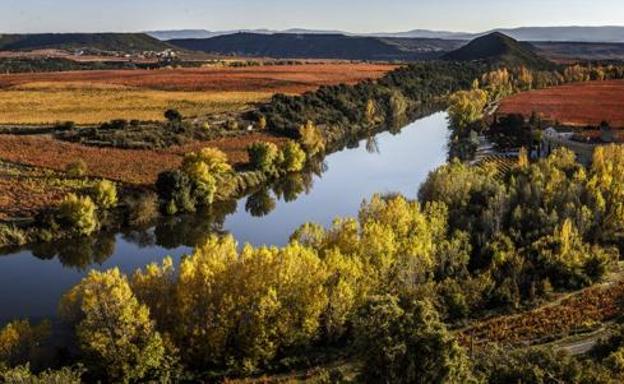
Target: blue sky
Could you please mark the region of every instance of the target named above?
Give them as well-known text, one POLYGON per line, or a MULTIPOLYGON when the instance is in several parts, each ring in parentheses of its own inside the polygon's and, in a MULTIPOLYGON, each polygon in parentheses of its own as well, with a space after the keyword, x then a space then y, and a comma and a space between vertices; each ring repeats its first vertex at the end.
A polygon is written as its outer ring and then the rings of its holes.
POLYGON ((433 0, 429 1, 417 0, 260 0, 88 0, 0 0, 0 32, 56 32, 135 31, 161 29, 199 28, 213 30, 249 28, 262 28, 283 29, 293 27, 324 29, 336 29, 358 32, 402 31, 417 28, 474 32, 499 27, 567 25, 624 25, 624 2, 620 0, 595 0, 591 1, 569 0, 433 0))

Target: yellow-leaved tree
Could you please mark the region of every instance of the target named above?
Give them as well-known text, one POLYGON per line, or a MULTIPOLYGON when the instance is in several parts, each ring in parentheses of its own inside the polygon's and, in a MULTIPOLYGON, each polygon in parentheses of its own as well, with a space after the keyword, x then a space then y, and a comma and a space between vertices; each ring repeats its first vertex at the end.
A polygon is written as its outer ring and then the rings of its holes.
POLYGON ((480 89, 474 89, 467 91, 459 91, 451 95, 449 99, 449 106, 448 111, 451 122, 455 127, 461 130, 469 127, 469 126, 483 117, 483 113, 488 101, 488 93, 480 89))
POLYGON ((104 272, 93 271, 63 297, 59 309, 63 318, 74 327, 78 342, 88 368, 112 382, 131 382, 140 380, 155 374, 166 365, 166 355, 165 344, 149 316, 149 309, 138 301, 131 289, 127 279, 117 268, 104 272))
POLYGON ((325 278, 324 266, 314 251, 296 243, 281 249, 245 247, 238 253, 234 239, 230 236, 222 238, 212 237, 181 263, 177 289, 179 312, 179 328, 182 332, 177 335, 178 344, 189 362, 203 366, 228 366, 240 371, 250 372, 273 358, 278 351, 310 342, 316 336, 320 321, 320 314, 326 306, 327 302, 323 285, 325 278))

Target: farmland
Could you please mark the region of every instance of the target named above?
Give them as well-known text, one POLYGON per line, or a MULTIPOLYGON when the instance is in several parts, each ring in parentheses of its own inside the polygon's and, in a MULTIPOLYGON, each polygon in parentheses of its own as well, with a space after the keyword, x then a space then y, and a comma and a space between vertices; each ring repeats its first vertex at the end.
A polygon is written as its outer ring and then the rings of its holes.
POLYGON ((73 121, 78 124, 95 124, 114 119, 162 120, 163 111, 169 108, 176 108, 185 116, 193 117, 206 114, 237 110, 253 103, 266 101, 275 93, 297 94, 316 89, 320 86, 343 83, 352 84, 368 78, 378 78, 395 67, 386 65, 352 64, 330 63, 332 64, 280 65, 240 68, 213 67, 189 69, 88 71, 0 75, 0 124, 50 124, 59 121, 73 121))
POLYGON ((624 97, 624 81, 620 80, 578 83, 517 94, 506 99, 502 102, 498 114, 505 114, 518 113, 528 117, 535 112, 547 120, 553 122, 557 121, 563 124, 573 126, 598 126, 602 121, 606 121, 613 127, 624 128, 624 109, 621 101, 624 97))
POLYGON ((60 171, 64 171, 74 160, 81 159, 87 164, 87 176, 99 177, 137 185, 146 185, 153 184, 160 172, 178 167, 185 153, 198 150, 204 147, 217 147, 224 151, 232 164, 239 164, 247 161, 246 147, 254 141, 270 141, 279 143, 281 139, 263 134, 254 134, 240 137, 193 143, 183 146, 172 147, 165 150, 127 150, 111 148, 100 148, 64 142, 43 136, 22 136, 4 135, 0 137, 0 158, 17 163, 60 171))

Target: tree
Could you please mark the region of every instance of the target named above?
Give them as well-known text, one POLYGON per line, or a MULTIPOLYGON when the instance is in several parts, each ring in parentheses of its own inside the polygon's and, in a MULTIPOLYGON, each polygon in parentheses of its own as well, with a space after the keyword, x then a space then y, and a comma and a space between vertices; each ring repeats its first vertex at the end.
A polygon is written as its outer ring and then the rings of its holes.
POLYGON ((368 99, 366 103, 365 110, 365 115, 367 124, 371 125, 375 124, 377 112, 377 108, 374 101, 372 99, 368 99))
POLYGON ((250 163, 254 168, 262 171, 267 172, 275 169, 276 164, 280 161, 280 156, 281 154, 278 148, 275 144, 268 142, 255 142, 247 147, 250 163))
POLYGON ((464 383, 472 377, 470 365, 464 351, 445 328, 431 304, 421 301, 407 302, 392 296, 375 296, 360 310, 356 324, 356 348, 364 363, 362 375, 363 382, 389 383, 464 383))
POLYGON ((232 237, 217 238, 213 236, 192 255, 182 261, 176 290, 180 316, 177 339, 187 361, 202 368, 229 366, 239 371, 250 372, 274 358, 277 353, 291 347, 306 345, 314 338, 320 325, 320 314, 326 306, 323 284, 326 277, 323 264, 314 251, 295 243, 281 249, 273 248, 253 248, 247 245, 239 252, 232 237))
POLYGON ((144 305, 140 304, 130 288, 127 278, 116 268, 105 272, 93 271, 63 297, 60 306, 61 315, 74 327, 79 344, 88 364, 95 372, 111 381, 126 382, 141 380, 159 369, 165 362, 165 345, 149 316, 149 309, 144 305))
POLYGON ((115 207, 117 203, 118 199, 117 194, 117 189, 115 183, 111 181, 107 180, 100 180, 95 186, 93 190, 93 197, 95 202, 97 206, 103 209, 110 209, 115 207))
POLYGON ((299 135, 301 139, 301 143, 303 147, 306 151, 309 157, 313 157, 322 153, 325 151, 325 140, 322 135, 321 131, 315 126, 313 122, 309 120, 306 124, 302 125, 299 130, 299 135))
POLYGON ((258 119, 258 129, 262 130, 266 129, 267 125, 267 121, 266 117, 262 115, 258 119))
POLYGON ((300 172, 305 165, 306 159, 306 154, 303 150, 299 144, 293 141, 288 141, 282 148, 282 158, 283 156, 282 168, 289 172, 300 172))
POLYGON ((86 371, 80 366, 73 368, 66 367, 56 370, 49 369, 37 374, 32 373, 29 364, 17 367, 3 372, 0 368, 0 382, 8 384, 79 384, 83 383, 82 377, 86 371))
POLYGON ((4 363, 9 367, 13 367, 21 364, 25 364, 32 361, 40 345, 50 334, 50 325, 47 321, 35 326, 31 325, 29 321, 25 320, 10 322, 0 330, 0 369, 4 363))
POLYGON ((82 235, 90 235, 96 230, 98 223, 96 211, 97 211, 97 207, 90 197, 86 196, 80 197, 72 193, 67 195, 58 208, 60 218, 72 228, 82 235))
POLYGON ((459 91, 450 96, 448 109, 449 117, 453 125, 460 130, 464 130, 483 117, 483 111, 487 104, 488 98, 488 93, 480 89, 475 89, 468 91, 459 91))
POLYGON ((193 195, 198 201, 204 205, 210 205, 214 201, 218 186, 225 184, 227 176, 233 171, 228 161, 226 154, 215 148, 204 148, 198 152, 188 153, 184 158, 181 169, 190 179, 193 184, 193 195))
POLYGON ((174 109, 169 109, 165 111, 164 116, 170 123, 180 123, 182 120, 182 116, 180 112, 178 110, 174 109))

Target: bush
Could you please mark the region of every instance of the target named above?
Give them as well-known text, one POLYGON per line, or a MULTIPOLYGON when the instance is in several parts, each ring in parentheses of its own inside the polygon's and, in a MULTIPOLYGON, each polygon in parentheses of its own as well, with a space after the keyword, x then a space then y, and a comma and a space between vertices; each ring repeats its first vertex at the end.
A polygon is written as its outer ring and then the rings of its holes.
POLYGON ((115 207, 118 201, 117 190, 115 183, 108 180, 100 180, 95 186, 93 190, 93 197, 96 204, 101 208, 106 209, 110 209, 115 207))
POLYGON ((87 196, 80 197, 72 193, 72 194, 67 195, 59 207, 59 214, 61 221, 68 225, 79 233, 85 235, 89 235, 97 229, 98 223, 96 212, 97 207, 91 198, 87 196))
POLYGON ((280 155, 279 149, 275 144, 266 142, 257 142, 248 146, 247 149, 251 165, 256 169, 264 171, 269 171, 275 169, 275 166, 279 159, 280 155))
POLYGON ((282 149, 282 153, 283 161, 281 165, 283 169, 289 172, 298 172, 302 170, 305 165, 306 159, 306 155, 305 153, 299 144, 293 141, 288 141, 282 149))
POLYGON ((74 161, 67 165, 66 170, 67 174, 71 177, 81 177, 85 176, 88 170, 88 167, 85 161, 81 159, 78 159, 74 161))
POLYGON ((0 224, 0 247, 9 246, 22 246, 28 242, 28 238, 26 234, 20 229, 12 225, 0 224))

